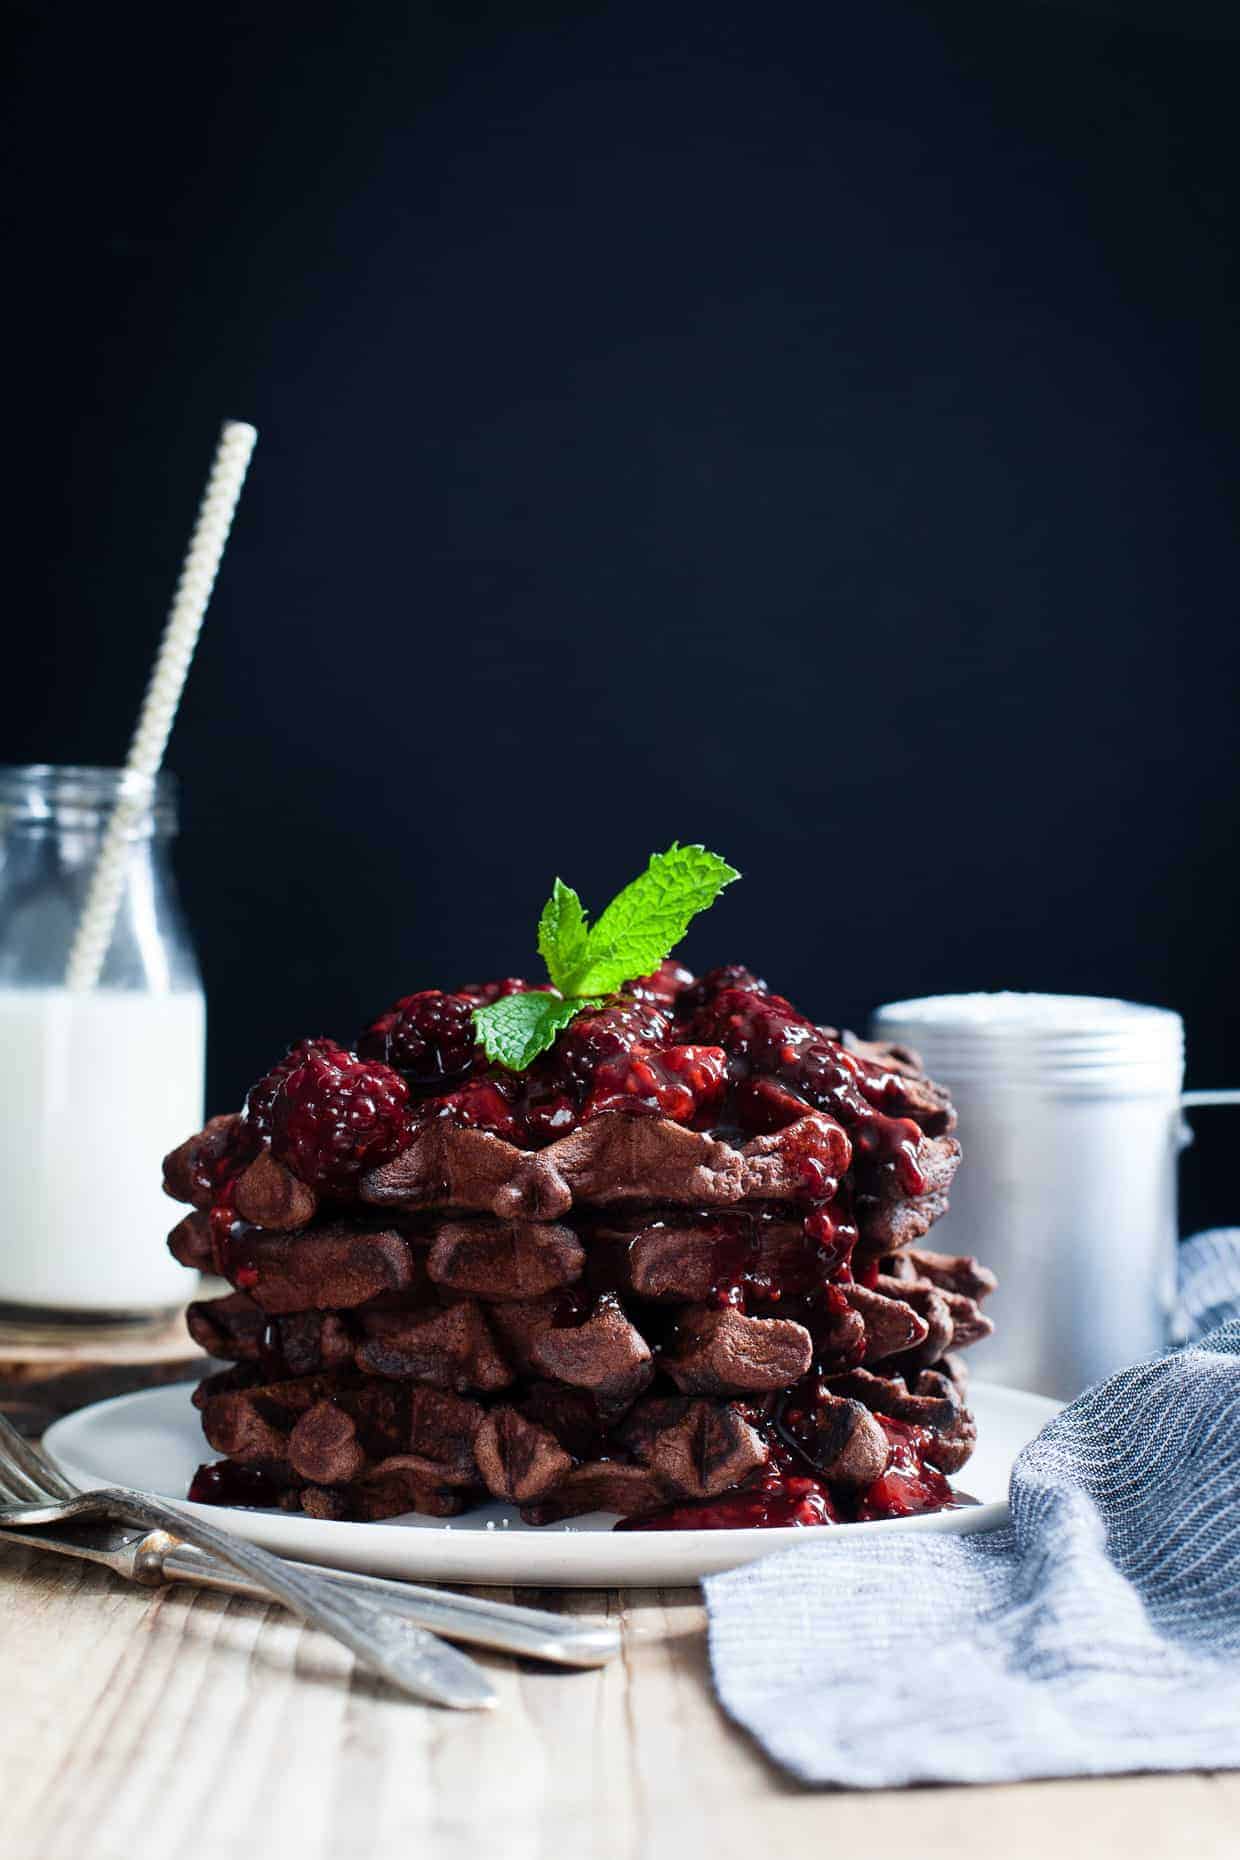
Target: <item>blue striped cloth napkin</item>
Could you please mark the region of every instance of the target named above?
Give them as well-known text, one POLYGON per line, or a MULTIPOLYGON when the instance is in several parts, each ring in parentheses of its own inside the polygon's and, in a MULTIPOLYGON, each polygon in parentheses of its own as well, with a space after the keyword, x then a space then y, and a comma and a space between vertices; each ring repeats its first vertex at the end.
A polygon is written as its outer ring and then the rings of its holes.
POLYGON ((873 1788, 924 1782, 1000 1782, 1047 1777, 1240 1766, 1240 1233, 1239 1229, 1202 1234, 1181 1248, 1181 1349, 1118 1374, 1079 1397, 1018 1456, 1010 1483, 1011 1526, 977 1535, 822 1532, 820 1540, 706 1580, 713 1679, 725 1709, 780 1764, 807 1783, 873 1788))

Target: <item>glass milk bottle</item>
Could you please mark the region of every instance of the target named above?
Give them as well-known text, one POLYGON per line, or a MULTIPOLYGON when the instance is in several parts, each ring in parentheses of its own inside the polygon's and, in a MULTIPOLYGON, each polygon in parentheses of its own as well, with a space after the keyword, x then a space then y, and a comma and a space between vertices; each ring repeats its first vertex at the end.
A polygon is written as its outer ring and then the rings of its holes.
POLYGON ((64 988, 65 965, 102 835, 125 777, 115 769, 37 765, 0 769, 0 1268, 0 1323, 33 1336, 162 1320, 185 1296, 184 1274, 163 1245, 176 1211, 161 1189, 161 1158, 202 1123, 205 1016, 201 982, 169 870, 168 849, 176 824, 173 778, 160 775, 153 802, 131 832, 122 905, 97 987, 83 993, 64 988))

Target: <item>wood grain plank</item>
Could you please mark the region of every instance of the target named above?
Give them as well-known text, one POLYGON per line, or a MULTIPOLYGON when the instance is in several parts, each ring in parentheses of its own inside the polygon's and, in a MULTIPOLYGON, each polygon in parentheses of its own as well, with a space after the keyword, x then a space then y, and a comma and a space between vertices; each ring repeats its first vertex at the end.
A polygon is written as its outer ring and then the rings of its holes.
POLYGON ((79 1565, 0 1546, 0 1647, 5 1689, 4 1738, 0 1745, 0 1847, 6 1860, 49 1860, 73 1852, 88 1860, 376 1860, 471 1860, 493 1852, 509 1860, 677 1860, 705 1851, 715 1860, 747 1860, 766 1852, 864 1852, 869 1860, 1036 1860, 1091 1860, 1101 1852, 1232 1860, 1240 1818, 1240 1775, 1197 1775, 854 1794, 805 1790, 775 1770, 719 1710, 709 1685, 701 1603, 696 1591, 558 1592, 515 1599, 623 1618, 625 1657, 598 1671, 570 1674, 482 1655, 502 1698, 495 1714, 454 1714, 416 1705, 356 1668, 349 1654, 280 1611, 183 1588, 149 1594, 79 1565))

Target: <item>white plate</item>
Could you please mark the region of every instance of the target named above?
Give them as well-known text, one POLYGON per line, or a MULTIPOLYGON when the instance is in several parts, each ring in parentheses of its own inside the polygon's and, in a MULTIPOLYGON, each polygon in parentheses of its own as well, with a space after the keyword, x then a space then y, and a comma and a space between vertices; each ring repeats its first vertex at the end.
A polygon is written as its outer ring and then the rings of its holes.
MULTIPOLYGON (((794 1528, 614 1533, 612 1514, 596 1513, 540 1529, 523 1524, 512 1507, 493 1502, 448 1521, 412 1515, 379 1523, 325 1522, 287 1513, 184 1504, 184 1494, 199 1462, 210 1457, 191 1400, 192 1384, 177 1383, 109 1400, 78 1411, 53 1424, 44 1443, 67 1474, 83 1484, 121 1484, 167 1498, 270 1549, 301 1559, 379 1575, 465 1584, 593 1586, 660 1586, 686 1583, 783 1548, 820 1539, 819 1529, 794 1528)), ((980 1531, 1005 1523, 1008 1478, 1015 1455, 1062 1406, 1044 1397, 978 1381, 971 1386, 970 1403, 978 1423, 978 1446, 959 1483, 983 1503, 951 1512, 829 1528, 861 1531, 980 1531)))

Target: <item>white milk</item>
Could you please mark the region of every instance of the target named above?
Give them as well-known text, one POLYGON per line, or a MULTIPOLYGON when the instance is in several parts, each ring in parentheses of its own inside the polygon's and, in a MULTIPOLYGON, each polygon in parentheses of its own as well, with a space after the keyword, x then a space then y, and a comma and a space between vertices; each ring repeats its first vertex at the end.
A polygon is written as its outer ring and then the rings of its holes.
POLYGON ((76 996, 60 988, 0 989, 0 1302, 86 1313, 140 1312, 175 1306, 194 1283, 166 1251, 165 1239, 179 1212, 161 1190, 161 1158, 203 1123, 204 1001, 198 990, 166 994, 104 989, 76 996))

